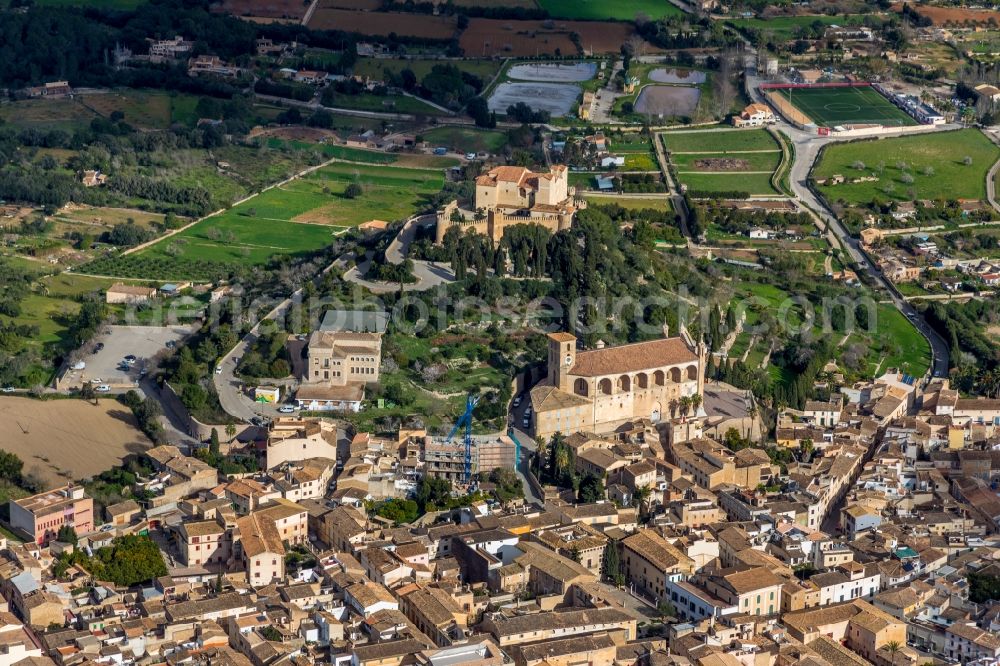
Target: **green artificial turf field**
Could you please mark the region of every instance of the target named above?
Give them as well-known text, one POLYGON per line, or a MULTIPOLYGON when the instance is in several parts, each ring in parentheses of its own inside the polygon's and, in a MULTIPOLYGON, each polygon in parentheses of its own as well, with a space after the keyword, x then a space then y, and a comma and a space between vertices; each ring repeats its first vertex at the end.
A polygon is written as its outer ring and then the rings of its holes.
POLYGON ((910 126, 918 124, 913 118, 897 107, 873 88, 867 87, 811 87, 807 88, 779 88, 778 93, 790 100, 792 104, 811 119, 818 125, 830 127, 845 124, 880 124, 888 126, 910 126))

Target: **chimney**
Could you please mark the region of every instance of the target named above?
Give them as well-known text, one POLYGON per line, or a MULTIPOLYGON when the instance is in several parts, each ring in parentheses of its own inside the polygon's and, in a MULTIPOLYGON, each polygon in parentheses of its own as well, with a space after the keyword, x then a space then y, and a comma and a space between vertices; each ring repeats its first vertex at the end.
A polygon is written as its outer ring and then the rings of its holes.
POLYGON ((669 324, 665 323, 662 326, 662 330, 664 338, 668 338, 670 337, 669 328, 669 324))

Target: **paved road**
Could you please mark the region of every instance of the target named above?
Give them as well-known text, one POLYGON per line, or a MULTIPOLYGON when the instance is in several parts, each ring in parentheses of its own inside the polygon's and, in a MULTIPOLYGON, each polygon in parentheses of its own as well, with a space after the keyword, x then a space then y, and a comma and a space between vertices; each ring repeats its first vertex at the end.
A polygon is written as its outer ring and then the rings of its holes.
POLYGON ((668 191, 672 201, 674 210, 677 214, 680 224, 680 230, 683 236, 687 239, 691 235, 687 225, 689 213, 686 202, 677 185, 674 183, 668 167, 668 162, 663 145, 663 140, 659 134, 653 134, 653 142, 660 170, 663 174, 668 191))
MULTIPOLYGON (((235 375, 236 360, 242 357, 257 339, 263 321, 276 319, 285 314, 293 304, 301 303, 302 293, 301 287, 278 304, 254 326, 238 344, 219 359, 218 364, 222 371, 214 375, 213 380, 222 408, 233 417, 246 421, 258 415, 273 418, 280 414, 277 410, 279 405, 261 404, 255 403, 239 389, 242 383, 235 375)), ((336 260, 321 271, 321 276, 340 266, 336 260)))
MULTIPOLYGON (((403 291, 425 291, 456 280, 450 266, 422 260, 413 260, 413 274, 418 279, 415 283, 403 285, 403 291)), ((387 262, 397 265, 401 264, 409 254, 409 247, 415 239, 417 228, 436 224, 436 214, 428 214, 413 218, 407 222, 386 249, 385 254, 387 262)), ((375 293, 394 293, 400 291, 400 285, 396 283, 375 282, 362 277, 368 270, 367 260, 345 271, 344 279, 364 287, 375 293)))
POLYGON ((526 476, 534 453, 537 452, 537 444, 531 436, 516 428, 512 428, 514 435, 521 444, 521 454, 518 466, 515 471, 520 480, 525 493, 525 500, 540 507, 544 507, 544 499, 536 493, 528 481, 526 476))
POLYGON ((616 74, 623 69, 624 64, 622 60, 616 60, 608 75, 606 86, 599 90, 591 112, 591 122, 597 124, 605 124, 620 123, 620 121, 612 117, 612 112, 615 100, 624 94, 616 89, 616 74))
POLYGON ((198 446, 199 442, 188 434, 186 430, 186 421, 184 417, 173 410, 167 401, 162 400, 158 389, 153 381, 148 377, 140 381, 139 390, 144 397, 151 397, 159 403, 163 414, 159 420, 166 433, 168 442, 182 447, 186 446, 191 447, 198 446))
POLYGON ((910 303, 905 300, 895 287, 872 262, 868 254, 861 249, 858 239, 854 238, 846 227, 807 186, 808 174, 819 149, 818 140, 806 141, 793 137, 796 145, 796 159, 791 168, 790 182, 793 193, 826 223, 828 232, 836 237, 836 244, 846 251, 852 260, 860 267, 887 293, 893 304, 917 329, 930 342, 932 353, 932 377, 947 377, 949 364, 949 348, 945 341, 931 328, 910 303))
MULTIPOLYGON (((988 173, 986 182, 987 188, 987 199, 994 210, 1000 212, 1000 204, 997 203, 995 188, 997 173, 1000 168, 1000 160, 997 160, 988 173)), ((997 135, 996 130, 983 132, 993 142, 1000 145, 1000 140, 997 135)))
POLYGON ((274 320, 285 314, 293 304, 301 298, 301 288, 281 302, 253 327, 247 335, 232 349, 218 360, 218 365, 222 370, 214 375, 213 380, 222 408, 233 417, 248 422, 254 417, 259 416, 273 418, 279 415, 278 405, 256 403, 241 390, 242 380, 235 375, 236 361, 244 356, 258 339, 261 325, 268 320, 274 320))

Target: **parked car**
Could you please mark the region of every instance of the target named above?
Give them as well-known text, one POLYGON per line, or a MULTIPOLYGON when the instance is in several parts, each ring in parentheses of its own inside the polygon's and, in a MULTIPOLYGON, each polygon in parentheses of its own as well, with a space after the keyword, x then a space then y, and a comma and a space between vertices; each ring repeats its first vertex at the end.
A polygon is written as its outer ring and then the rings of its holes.
POLYGON ((101 351, 105 348, 105 344, 102 342, 100 342, 95 345, 93 352, 95 354, 99 353, 101 351))
POLYGON ((288 414, 296 412, 295 406, 291 405, 284 405, 278 408, 278 413, 288 414))
POLYGON ((466 159, 471 161, 476 159, 476 153, 474 152, 469 152, 464 155, 466 159))
POLYGON ((134 355, 129 355, 125 356, 123 360, 127 363, 129 364, 133 364, 137 361, 137 357, 134 355))
POLYGON ((438 147, 434 149, 433 154, 436 155, 446 155, 448 151, 447 152, 447 148, 443 147, 438 147))
POLYGON ((223 369, 221 364, 220 364, 218 365, 217 365, 215 370, 215 374, 221 374, 223 369))
POLYGON ((522 398, 519 394, 518 396, 514 398, 512 405, 515 408, 519 407, 522 401, 522 398))
POLYGON ((7 394, 13 393, 15 391, 15 387, 3 387, 0 391, 1 392, 7 394))
POLYGON ((111 391, 111 387, 106 384, 102 384, 93 389, 97 392, 102 393, 107 393, 111 391))

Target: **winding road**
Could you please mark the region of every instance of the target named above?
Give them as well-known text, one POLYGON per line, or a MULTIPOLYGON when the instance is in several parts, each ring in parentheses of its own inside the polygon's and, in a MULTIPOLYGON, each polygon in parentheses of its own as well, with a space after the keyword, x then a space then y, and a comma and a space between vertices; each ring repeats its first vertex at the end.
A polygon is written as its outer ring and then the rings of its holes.
MULTIPOLYGON (((832 137, 820 137, 812 133, 798 129, 779 117, 777 125, 790 139, 794 145, 795 153, 789 176, 792 191, 798 201, 804 205, 825 224, 825 229, 833 247, 840 246, 857 266, 866 272, 869 276, 888 296, 894 306, 908 319, 931 345, 931 377, 944 377, 948 376, 950 350, 944 339, 930 327, 922 316, 902 295, 895 286, 882 273, 845 226, 809 186, 808 181, 810 172, 823 146, 839 141, 832 137)), ((758 89, 759 81, 749 68, 746 72, 746 88, 753 101, 766 103, 758 89)), ((927 131, 955 130, 957 125, 942 125, 927 131)))

